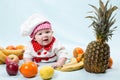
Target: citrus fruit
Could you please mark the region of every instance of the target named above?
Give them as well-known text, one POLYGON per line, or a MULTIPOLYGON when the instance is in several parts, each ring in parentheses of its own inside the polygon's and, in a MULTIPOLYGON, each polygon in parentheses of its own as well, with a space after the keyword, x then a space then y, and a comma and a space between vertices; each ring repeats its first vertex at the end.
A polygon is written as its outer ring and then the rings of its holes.
POLYGON ((10 45, 5 48, 8 50, 16 50, 16 47, 12 45, 10 45))
POLYGON ((78 47, 76 47, 75 49, 74 47, 73 54, 73 55, 75 58, 78 57, 78 54, 83 54, 84 52, 82 48, 78 47))
POLYGON ((113 64, 113 61, 111 57, 109 59, 108 68, 111 68, 113 64))
POLYGON ((52 78, 52 77, 54 73, 54 69, 50 66, 43 66, 40 70, 40 75, 42 79, 48 79, 52 78))
POLYGON ((38 68, 36 64, 33 62, 26 62, 21 65, 19 70, 23 76, 28 78, 36 76, 38 72, 38 68))
POLYGON ((82 60, 80 59, 82 58, 78 57, 76 58, 77 62, 80 62, 82 60))

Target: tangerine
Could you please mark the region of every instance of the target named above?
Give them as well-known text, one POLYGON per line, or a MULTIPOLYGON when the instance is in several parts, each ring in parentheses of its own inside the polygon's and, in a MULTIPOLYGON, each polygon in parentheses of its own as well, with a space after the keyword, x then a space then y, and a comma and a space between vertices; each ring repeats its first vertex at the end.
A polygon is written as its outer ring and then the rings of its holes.
POLYGON ((30 78, 36 76, 38 72, 38 68, 36 64, 33 62, 27 62, 23 63, 20 67, 19 70, 24 77, 30 78))
POLYGON ((8 50, 16 50, 16 47, 12 45, 10 45, 5 48, 8 50))
POLYGON ((73 53, 73 55, 76 59, 78 56, 78 54, 83 54, 84 52, 85 51, 81 48, 79 47, 75 47, 77 48, 74 48, 73 53))
POLYGON ((108 64, 108 68, 111 68, 113 64, 113 61, 111 57, 110 56, 108 64))
POLYGON ((76 58, 77 62, 80 62, 81 58, 79 57, 76 58))

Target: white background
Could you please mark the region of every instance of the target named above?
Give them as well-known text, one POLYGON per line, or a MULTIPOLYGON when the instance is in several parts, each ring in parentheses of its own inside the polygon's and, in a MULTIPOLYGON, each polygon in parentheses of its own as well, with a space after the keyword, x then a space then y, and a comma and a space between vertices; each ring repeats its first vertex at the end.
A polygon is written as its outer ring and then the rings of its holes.
MULTIPOLYGON (((24 44, 31 38, 27 37, 22 37, 20 33, 20 26, 28 17, 34 13, 40 13, 47 17, 50 21, 51 21, 54 32, 55 37, 59 40, 65 44, 67 51, 68 49, 69 54, 72 54, 73 49, 78 46, 83 48, 85 50, 89 42, 95 40, 95 35, 93 32, 92 28, 87 27, 91 24, 91 23, 90 19, 88 19, 84 18, 88 15, 90 15, 86 12, 94 10, 87 4, 91 4, 94 5, 98 7, 99 5, 99 0, 0 0, 0 46, 5 47, 9 45, 13 45, 24 44)), ((111 52, 110 54, 114 61, 113 66, 113 73, 115 68, 116 71, 118 71, 118 73, 114 73, 117 75, 120 74, 120 57, 120 50, 119 52, 120 44, 120 1, 118 0, 110 0, 110 4, 118 6, 118 9, 113 13, 116 14, 116 21, 113 27, 118 26, 116 30, 113 33, 112 39, 108 41, 108 43, 110 46, 111 52)), ((103 2, 106 2, 108 0, 103 0, 103 2)))

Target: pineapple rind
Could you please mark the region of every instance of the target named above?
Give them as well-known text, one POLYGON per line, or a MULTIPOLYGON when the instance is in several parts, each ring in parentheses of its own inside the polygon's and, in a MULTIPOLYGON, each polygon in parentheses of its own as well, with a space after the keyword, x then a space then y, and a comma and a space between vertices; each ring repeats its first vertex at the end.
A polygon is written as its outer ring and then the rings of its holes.
POLYGON ((106 43, 102 43, 98 41, 93 41, 89 43, 85 52, 84 57, 84 69, 85 67, 86 71, 90 72, 99 73, 105 72, 105 71, 108 67, 108 63, 110 55, 110 48, 108 44, 106 43))

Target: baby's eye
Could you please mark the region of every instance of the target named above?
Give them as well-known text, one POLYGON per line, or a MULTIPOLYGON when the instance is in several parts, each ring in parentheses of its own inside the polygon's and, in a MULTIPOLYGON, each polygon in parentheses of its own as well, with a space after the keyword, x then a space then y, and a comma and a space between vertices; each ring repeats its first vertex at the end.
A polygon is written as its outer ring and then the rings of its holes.
POLYGON ((42 33, 37 34, 40 35, 42 35, 42 33))
POLYGON ((45 33, 50 33, 50 31, 46 31, 45 33))

